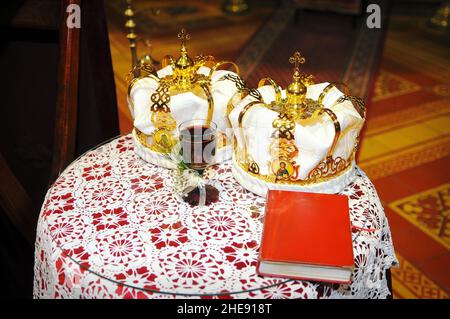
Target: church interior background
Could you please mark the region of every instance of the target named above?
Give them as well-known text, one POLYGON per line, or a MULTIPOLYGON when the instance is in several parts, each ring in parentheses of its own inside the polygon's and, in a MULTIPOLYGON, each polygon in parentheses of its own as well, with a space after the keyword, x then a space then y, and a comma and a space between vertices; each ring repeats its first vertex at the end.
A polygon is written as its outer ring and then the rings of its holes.
MULTIPOLYGON (((350 87, 366 99, 368 116, 358 156, 358 163, 374 183, 381 198, 390 223, 400 267, 392 269, 392 278, 394 298, 448 298, 450 283, 448 268, 450 264, 450 222, 448 216, 450 209, 450 85, 449 43, 448 32, 435 28, 431 21, 439 7, 439 1, 392 1, 388 11, 382 11, 382 28, 369 32, 364 26, 365 16, 353 16, 320 9, 295 10, 287 8, 285 1, 247 1, 250 9, 240 14, 229 14, 222 7, 223 1, 212 0, 168 1, 156 1, 134 0, 133 4, 136 27, 138 55, 149 54, 157 63, 169 52, 177 52, 179 43, 175 35, 181 25, 191 33, 190 49, 193 54, 204 52, 226 60, 238 61, 249 84, 254 86, 262 74, 270 74, 286 86, 290 77, 290 67, 285 62, 286 53, 298 49, 310 57, 306 69, 320 78, 332 78, 349 83, 350 87)), ((130 68, 130 50, 125 28, 124 5, 122 1, 107 1, 106 9, 116 88, 121 133, 128 133, 133 126, 126 99, 127 87, 126 76, 130 68)))

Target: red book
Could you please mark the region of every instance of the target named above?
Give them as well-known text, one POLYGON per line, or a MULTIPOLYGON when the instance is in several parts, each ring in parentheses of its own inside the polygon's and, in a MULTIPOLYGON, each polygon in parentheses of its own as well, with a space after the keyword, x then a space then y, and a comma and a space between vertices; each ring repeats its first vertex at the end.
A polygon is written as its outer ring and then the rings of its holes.
POLYGON ((347 196, 274 190, 268 190, 264 227, 261 244, 258 268, 258 273, 262 275, 338 283, 349 283, 354 264, 353 257, 353 250, 348 202, 347 196))

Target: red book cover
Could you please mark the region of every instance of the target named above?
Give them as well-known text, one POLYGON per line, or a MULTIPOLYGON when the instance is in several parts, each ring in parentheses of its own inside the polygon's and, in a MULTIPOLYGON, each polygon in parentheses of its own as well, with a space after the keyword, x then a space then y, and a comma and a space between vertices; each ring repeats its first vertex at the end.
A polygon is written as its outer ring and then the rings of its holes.
POLYGON ((348 201, 347 196, 341 195, 294 192, 290 191, 269 190, 267 198, 264 226, 260 251, 260 262, 258 266, 260 274, 265 275, 261 270, 261 262, 277 263, 291 265, 310 265, 314 269, 321 268, 322 274, 316 278, 310 271, 305 275, 291 275, 271 273, 267 275, 336 282, 349 282, 351 270, 354 264, 348 201), (332 268, 349 270, 348 279, 328 278, 325 273, 332 268))

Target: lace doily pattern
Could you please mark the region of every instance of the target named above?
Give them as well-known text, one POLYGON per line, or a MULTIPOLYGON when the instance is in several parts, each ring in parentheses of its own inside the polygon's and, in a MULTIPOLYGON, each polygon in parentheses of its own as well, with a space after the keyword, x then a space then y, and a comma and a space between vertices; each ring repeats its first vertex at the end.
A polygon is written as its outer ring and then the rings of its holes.
POLYGON ((385 298, 389 293, 385 276, 385 270, 397 263, 391 239, 388 223, 373 185, 362 171, 357 169, 357 179, 342 192, 349 196, 350 216, 353 226, 376 230, 371 232, 360 231, 353 233, 355 266, 351 285, 335 285, 258 276, 256 270, 260 239, 263 226, 265 199, 243 189, 232 176, 230 161, 210 168, 207 172, 208 177, 220 191, 220 201, 208 207, 192 208, 171 191, 174 179, 170 170, 144 162, 134 153, 132 136, 124 136, 87 153, 69 166, 47 193, 39 219, 35 246, 34 293, 35 298, 243 298, 385 298))

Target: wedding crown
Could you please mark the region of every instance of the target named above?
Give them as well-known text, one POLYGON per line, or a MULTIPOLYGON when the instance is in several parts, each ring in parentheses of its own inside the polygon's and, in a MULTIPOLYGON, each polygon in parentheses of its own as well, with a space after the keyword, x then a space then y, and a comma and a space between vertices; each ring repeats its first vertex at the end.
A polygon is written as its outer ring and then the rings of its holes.
MULTIPOLYGON (((359 137, 359 133, 365 118, 365 107, 362 99, 348 95, 348 87, 334 83, 315 84, 312 75, 305 74, 300 72, 300 65, 304 63, 305 59, 299 52, 295 52, 288 61, 295 66, 292 81, 284 91, 274 80, 269 77, 262 78, 259 82, 258 89, 247 90, 247 95, 252 95, 236 106, 230 106, 230 112, 237 112, 230 117, 230 121, 240 138, 234 138, 234 165, 238 165, 243 173, 252 177, 268 183, 298 185, 309 185, 329 181, 344 173, 352 166, 357 148, 359 137), (320 146, 328 151, 323 154, 298 150, 303 140, 300 132, 313 131, 310 127, 323 131, 330 121, 334 125, 333 139, 328 135, 328 140, 332 140, 331 145, 320 146), (346 142, 340 144, 340 148, 350 140, 351 148, 346 153, 350 154, 344 158, 334 153, 343 133, 339 119, 343 108, 348 108, 347 114, 352 114, 354 121, 351 125, 346 126, 345 134, 346 142), (265 118, 272 118, 271 127, 265 129, 271 131, 257 135, 260 131, 252 132, 251 124, 242 123, 264 123, 265 118), (309 157, 307 163, 314 163, 313 169, 304 170, 300 173, 300 165, 298 161, 302 157, 309 157), (268 149, 258 150, 266 154, 256 156, 255 151, 259 145, 268 145, 268 149), (321 160, 313 161, 317 156, 323 156, 321 160), (336 86, 344 86, 343 93, 336 86), (262 138, 270 139, 268 141, 261 143, 262 138), (274 89, 267 95, 269 87, 274 89), (353 135, 347 134, 351 129, 353 135), (328 96, 331 91, 334 97, 328 96), (263 96, 271 96, 267 100, 263 96), (264 166, 263 173, 260 166, 264 166), (327 106, 323 105, 326 99, 327 106), (257 146, 255 140, 259 140, 257 146), (268 112, 263 109, 272 111, 268 112)), ((248 177, 238 174, 243 184, 251 185, 260 182, 247 182, 248 177)), ((317 144, 323 142, 315 140, 317 144)))
MULTIPOLYGON (((208 123, 212 120, 214 112, 214 100, 211 90, 211 81, 213 73, 225 65, 230 65, 234 67, 238 75, 240 70, 235 63, 228 61, 222 61, 216 62, 214 57, 210 55, 199 55, 192 58, 189 56, 186 46, 186 42, 190 39, 190 35, 182 28, 177 37, 181 40, 180 56, 176 60, 170 55, 166 55, 162 61, 162 68, 171 67, 172 72, 164 76, 159 76, 153 66, 146 64, 135 67, 140 71, 141 75, 135 76, 129 81, 128 98, 132 108, 134 108, 133 100, 131 94, 133 87, 140 79, 147 78, 152 79, 157 83, 157 87, 150 97, 151 102, 150 107, 151 116, 150 120, 155 129, 151 135, 145 134, 135 127, 136 137, 142 145, 153 151, 160 153, 169 153, 177 141, 176 134, 177 122, 171 113, 170 102, 172 96, 181 93, 190 92, 207 100, 208 108, 206 119, 208 123), (201 68, 208 65, 210 66, 201 72, 201 68)), ((130 71, 130 75, 134 75, 136 70, 134 69, 130 71)))

